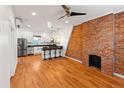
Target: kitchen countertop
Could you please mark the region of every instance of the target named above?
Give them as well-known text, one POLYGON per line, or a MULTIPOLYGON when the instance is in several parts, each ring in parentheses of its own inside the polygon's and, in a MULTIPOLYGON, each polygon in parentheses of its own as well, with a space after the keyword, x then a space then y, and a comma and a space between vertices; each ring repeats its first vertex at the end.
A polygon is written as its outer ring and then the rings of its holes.
POLYGON ((41 44, 39 45, 26 45, 29 47, 36 47, 47 46, 53 46, 53 44, 41 44))
POLYGON ((52 46, 56 44, 59 45, 56 43, 47 42, 43 42, 39 44, 28 44, 27 47, 37 47, 48 46, 52 46))

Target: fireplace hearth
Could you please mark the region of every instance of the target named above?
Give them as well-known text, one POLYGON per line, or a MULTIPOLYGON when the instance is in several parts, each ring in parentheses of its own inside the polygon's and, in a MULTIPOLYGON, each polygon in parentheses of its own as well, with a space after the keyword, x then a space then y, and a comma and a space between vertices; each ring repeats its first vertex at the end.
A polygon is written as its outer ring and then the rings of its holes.
POLYGON ((89 66, 91 66, 101 69, 101 57, 96 55, 89 55, 89 66))

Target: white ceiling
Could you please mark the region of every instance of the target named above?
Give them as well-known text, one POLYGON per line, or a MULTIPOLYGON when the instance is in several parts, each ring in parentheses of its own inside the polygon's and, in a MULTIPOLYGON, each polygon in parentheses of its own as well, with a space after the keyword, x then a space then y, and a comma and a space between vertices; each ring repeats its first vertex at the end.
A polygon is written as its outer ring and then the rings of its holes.
POLYGON ((65 13, 61 6, 59 5, 20 5, 22 6, 17 5, 13 7, 15 8, 14 9, 16 17, 20 17, 24 19, 23 23, 23 27, 24 26, 26 27, 28 24, 31 25, 31 29, 34 30, 41 31, 43 29, 47 28, 47 23, 48 21, 53 22, 51 23, 55 26, 74 25, 76 25, 88 20, 101 16, 111 13, 114 13, 124 11, 124 5, 73 5, 69 6, 71 9, 71 11, 79 12, 83 12, 87 13, 87 15, 71 17, 66 17, 60 20, 58 20, 56 19, 64 15, 65 13), (36 16, 32 16, 31 14, 32 12, 36 12, 37 14, 36 16), (67 20, 70 22, 67 24, 65 24, 65 20, 67 20))

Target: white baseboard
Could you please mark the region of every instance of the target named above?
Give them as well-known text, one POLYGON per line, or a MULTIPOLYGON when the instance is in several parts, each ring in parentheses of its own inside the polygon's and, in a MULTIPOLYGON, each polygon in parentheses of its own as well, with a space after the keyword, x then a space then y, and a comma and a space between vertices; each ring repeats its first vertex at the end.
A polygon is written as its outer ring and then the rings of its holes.
POLYGON ((78 62, 82 64, 82 61, 76 59, 68 56, 63 56, 65 57, 73 60, 78 62))
POLYGON ((113 75, 124 79, 124 75, 119 74, 117 73, 113 73, 113 75))

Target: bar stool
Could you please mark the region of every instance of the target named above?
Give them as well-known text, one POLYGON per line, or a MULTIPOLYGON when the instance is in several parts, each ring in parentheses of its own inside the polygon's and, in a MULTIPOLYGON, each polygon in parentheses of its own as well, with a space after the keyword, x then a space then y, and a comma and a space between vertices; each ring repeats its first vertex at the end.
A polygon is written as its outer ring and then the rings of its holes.
POLYGON ((49 59, 51 59, 51 54, 52 46, 49 46, 48 51, 49 49, 49 59))
POLYGON ((44 60, 46 60, 45 56, 46 58, 46 53, 47 47, 43 47, 43 49, 42 49, 44 52, 44 60))
POLYGON ((55 58, 57 58, 57 56, 56 53, 57 55, 56 51, 58 47, 56 46, 54 46, 55 54, 55 58))
POLYGON ((61 51, 63 48, 63 46, 60 46, 58 47, 59 51, 59 57, 63 57, 61 55, 61 51))

